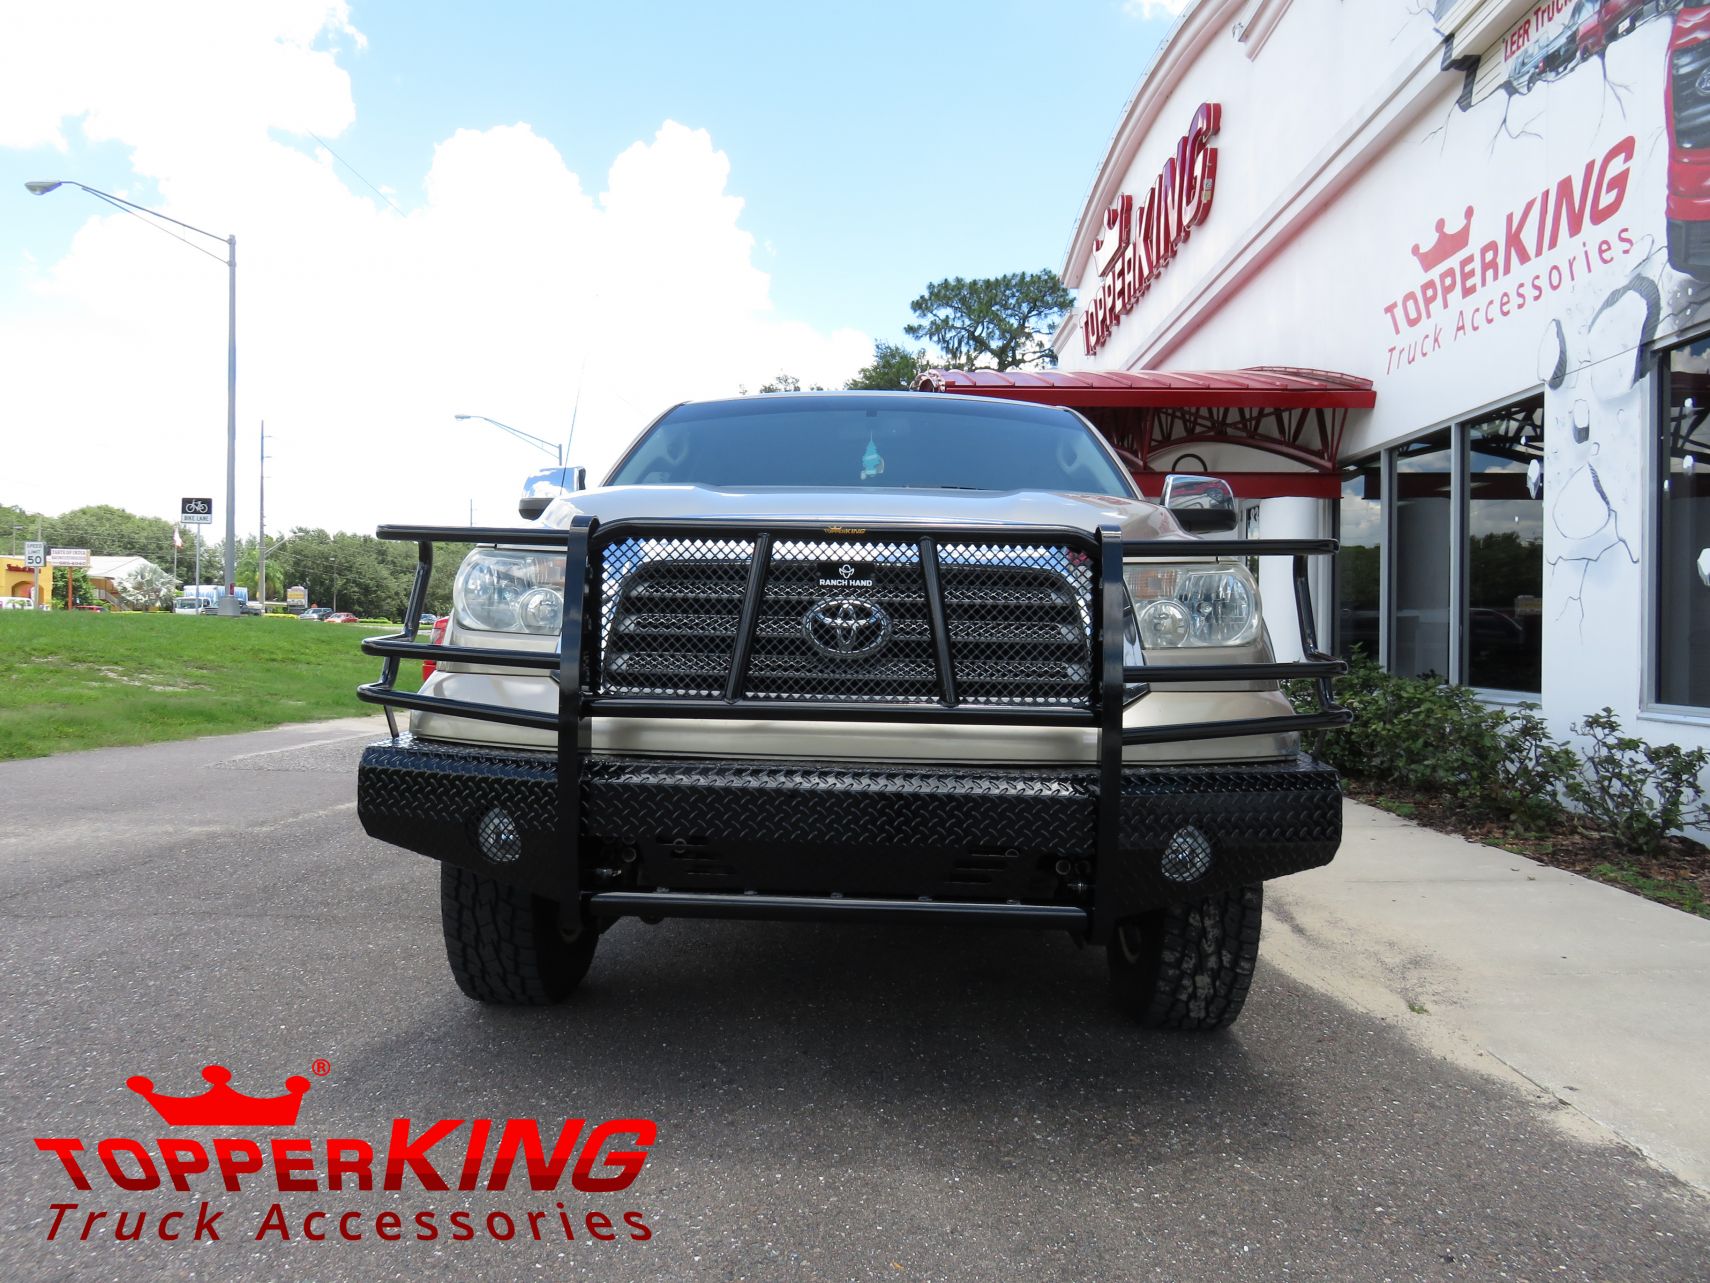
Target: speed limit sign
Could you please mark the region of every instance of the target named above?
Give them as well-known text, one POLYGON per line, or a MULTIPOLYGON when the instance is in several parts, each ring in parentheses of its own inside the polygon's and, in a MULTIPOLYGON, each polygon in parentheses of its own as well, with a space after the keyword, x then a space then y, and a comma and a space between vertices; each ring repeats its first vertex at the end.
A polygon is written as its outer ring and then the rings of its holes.
POLYGON ((181 500, 181 522, 191 524, 212 524, 213 520, 212 501, 211 497, 186 497, 181 500))

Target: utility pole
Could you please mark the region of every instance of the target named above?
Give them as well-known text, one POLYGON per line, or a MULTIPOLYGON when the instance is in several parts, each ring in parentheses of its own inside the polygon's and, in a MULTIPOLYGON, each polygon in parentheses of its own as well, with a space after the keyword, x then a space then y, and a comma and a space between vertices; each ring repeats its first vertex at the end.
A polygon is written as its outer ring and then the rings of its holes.
POLYGON ((337 613, 337 560, 335 554, 332 559, 333 577, 333 586, 332 609, 334 613, 337 613))
POLYGON ((260 424, 260 446, 258 468, 258 594, 261 611, 266 614, 266 578, 265 573, 266 551, 265 518, 265 464, 267 457, 265 451, 265 420, 260 424))

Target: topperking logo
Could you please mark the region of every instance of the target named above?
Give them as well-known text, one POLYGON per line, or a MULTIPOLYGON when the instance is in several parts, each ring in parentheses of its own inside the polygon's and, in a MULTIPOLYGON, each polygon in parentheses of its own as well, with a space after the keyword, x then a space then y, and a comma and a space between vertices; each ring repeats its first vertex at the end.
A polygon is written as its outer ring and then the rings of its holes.
POLYGON ((628 1190, 641 1174, 658 1131, 652 1120, 565 1118, 545 1127, 540 1119, 443 1118, 423 1123, 405 1117, 391 1119, 385 1139, 297 1134, 299 1111, 313 1084, 300 1074, 285 1078, 283 1094, 251 1097, 232 1088, 230 1070, 211 1063, 201 1071, 208 1090, 192 1097, 163 1094, 148 1077, 133 1075, 125 1083, 170 1129, 194 1129, 204 1134, 154 1137, 35 1137, 36 1149, 58 1161, 79 1198, 48 1204, 46 1240, 200 1242, 236 1238, 252 1241, 502 1241, 649 1240, 653 1233, 642 1211, 616 1203, 591 1208, 575 1195, 613 1196, 628 1190), (525 1205, 486 1211, 438 1206, 376 1209, 354 1196, 375 1191, 439 1194, 524 1191, 533 1195, 525 1205), (116 1206, 127 1193, 172 1191, 192 1196, 173 1210, 116 1206), (339 1199, 273 1201, 263 1210, 233 1207, 222 1194, 338 1195, 339 1199))

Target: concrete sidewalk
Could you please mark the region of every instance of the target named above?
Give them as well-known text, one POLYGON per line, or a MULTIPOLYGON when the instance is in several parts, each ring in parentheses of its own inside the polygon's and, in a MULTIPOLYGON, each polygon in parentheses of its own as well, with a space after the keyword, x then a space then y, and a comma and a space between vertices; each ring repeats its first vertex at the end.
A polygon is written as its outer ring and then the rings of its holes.
POLYGON ((1527 1082, 1564 1106, 1562 1122, 1626 1142, 1700 1189, 1710 1189, 1710 930, 1709 921, 1521 857, 1418 826, 1373 808, 1348 802, 1343 849, 1331 866, 1269 884, 1263 961, 1399 1025, 1443 1055, 1527 1082))

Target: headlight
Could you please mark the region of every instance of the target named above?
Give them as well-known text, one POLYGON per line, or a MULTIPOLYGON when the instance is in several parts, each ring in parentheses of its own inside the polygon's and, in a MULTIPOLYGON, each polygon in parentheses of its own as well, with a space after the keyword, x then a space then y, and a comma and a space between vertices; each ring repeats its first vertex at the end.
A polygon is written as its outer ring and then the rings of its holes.
POLYGON ((461 627, 489 631, 556 634, 561 630, 564 555, 479 548, 467 555, 457 574, 453 592, 455 616, 461 627))
POLYGON ((1131 562, 1124 565, 1124 576, 1132 602, 1141 646, 1147 650, 1200 646, 1235 646, 1249 644, 1257 638, 1262 620, 1259 592, 1251 574, 1244 566, 1232 563, 1163 564, 1148 562, 1131 562))

